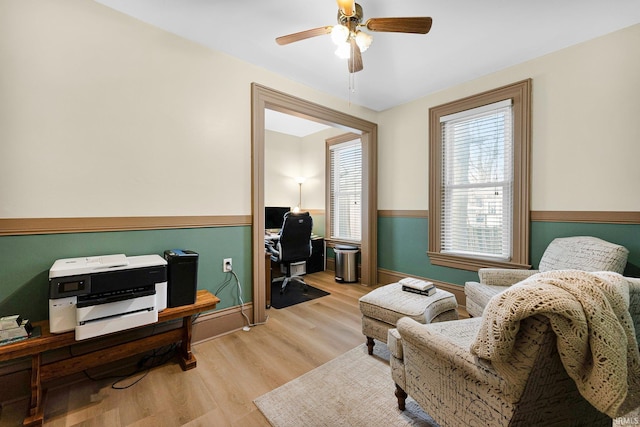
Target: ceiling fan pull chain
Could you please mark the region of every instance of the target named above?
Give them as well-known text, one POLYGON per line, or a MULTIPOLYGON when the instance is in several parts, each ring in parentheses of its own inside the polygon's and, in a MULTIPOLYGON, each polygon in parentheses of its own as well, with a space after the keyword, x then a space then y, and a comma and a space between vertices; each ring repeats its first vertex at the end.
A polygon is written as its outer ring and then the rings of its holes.
POLYGON ((352 89, 351 91, 352 81, 352 74, 350 73, 348 73, 348 105, 350 108, 351 104, 351 97, 352 89))
POLYGON ((348 75, 349 83, 348 98, 348 102, 349 108, 351 105, 351 96, 353 92, 354 94, 356 90, 355 85, 355 81, 356 77, 355 73, 349 73, 348 75))
POLYGON ((355 93, 356 89, 355 84, 355 73, 349 73, 349 78, 350 80, 349 85, 350 93, 355 93))
MULTIPOLYGON (((351 105, 351 97, 352 93, 355 93, 355 72, 350 71, 348 74, 348 96, 349 108, 351 105)), ((354 48, 352 43, 351 48, 351 52, 350 56, 348 60, 349 61, 351 62, 352 67, 355 62, 354 53, 354 48)), ((350 67, 350 69, 354 69, 352 68, 350 67)))
MULTIPOLYGON (((349 77, 349 101, 350 103, 351 94, 356 92, 355 91, 355 72, 350 72, 348 73, 349 77)), ((355 58, 355 51, 356 47, 355 43, 351 43, 350 46, 351 51, 350 54, 348 61, 350 61, 351 65, 350 70, 355 70, 356 59, 355 58)))

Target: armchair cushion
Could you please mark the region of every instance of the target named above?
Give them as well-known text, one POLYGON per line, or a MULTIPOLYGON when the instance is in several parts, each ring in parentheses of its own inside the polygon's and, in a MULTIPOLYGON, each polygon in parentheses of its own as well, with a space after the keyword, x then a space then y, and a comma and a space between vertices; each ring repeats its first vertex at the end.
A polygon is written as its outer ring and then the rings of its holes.
POLYGON ((563 269, 574 269, 586 271, 613 271, 622 274, 626 265, 629 251, 623 246, 608 242, 598 238, 589 236, 575 236, 577 237, 555 238, 545 251, 540 261, 539 270, 543 272, 547 271, 563 269))

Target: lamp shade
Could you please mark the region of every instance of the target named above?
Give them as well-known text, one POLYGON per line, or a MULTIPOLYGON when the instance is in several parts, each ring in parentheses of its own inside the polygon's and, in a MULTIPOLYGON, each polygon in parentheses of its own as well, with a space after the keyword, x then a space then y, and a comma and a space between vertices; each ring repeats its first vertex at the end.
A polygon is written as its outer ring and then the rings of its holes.
POLYGON ((355 38, 357 44, 360 49, 361 53, 367 50, 371 44, 373 39, 372 36, 367 33, 360 31, 358 31, 355 38))
POLYGON ((331 38, 335 45, 339 45, 346 42, 350 34, 349 30, 346 26, 342 25, 334 25, 331 31, 331 38))

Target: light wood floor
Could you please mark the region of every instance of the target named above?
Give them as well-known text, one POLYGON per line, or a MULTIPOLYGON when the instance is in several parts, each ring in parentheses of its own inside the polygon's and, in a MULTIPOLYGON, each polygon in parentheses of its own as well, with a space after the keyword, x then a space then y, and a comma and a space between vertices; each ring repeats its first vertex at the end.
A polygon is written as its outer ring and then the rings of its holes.
MULTIPOLYGON (((197 368, 184 373, 174 361, 154 369, 136 385, 124 390, 114 390, 110 386, 114 380, 86 381, 48 391, 45 409, 45 426, 211 426, 270 426, 253 402, 255 398, 274 389, 353 348, 364 342, 357 300, 372 289, 358 284, 337 284, 330 271, 305 276, 307 283, 330 292, 331 295, 283 309, 270 308, 266 324, 253 327, 249 332, 239 331, 194 345, 193 351, 197 358, 197 368)), ((27 411, 27 401, 19 401, 12 405, 5 405, 0 414, 0 426, 19 425, 27 411)), ((300 396, 300 399, 309 399, 313 396, 300 396)))

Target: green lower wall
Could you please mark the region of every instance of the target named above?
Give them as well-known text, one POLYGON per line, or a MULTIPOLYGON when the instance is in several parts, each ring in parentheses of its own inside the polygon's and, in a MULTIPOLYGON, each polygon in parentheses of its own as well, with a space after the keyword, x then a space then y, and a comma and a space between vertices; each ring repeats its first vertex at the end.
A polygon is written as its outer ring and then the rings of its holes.
MULTIPOLYGON (((380 268, 455 284, 462 285, 467 281, 477 280, 477 273, 473 272, 432 265, 427 255, 428 227, 428 220, 424 218, 378 217, 378 263, 380 268)), ((618 224, 531 222, 531 261, 534 268, 537 266, 545 249, 554 238, 581 235, 595 236, 624 246, 630 251, 628 264, 624 275, 640 277, 640 225, 618 224)))
POLYGON ((428 222, 426 218, 378 217, 378 264, 380 268, 408 274, 461 285, 468 281, 477 279, 477 273, 468 271, 432 265, 427 255, 428 243, 428 222))
MULTIPOLYGON (((106 254, 123 253, 129 255, 162 254, 165 249, 177 248, 194 250, 199 253, 199 272, 198 288, 216 293, 221 300, 218 309, 240 305, 237 286, 233 277, 222 272, 222 259, 229 257, 233 258, 233 267, 241 282, 243 302, 252 301, 251 282, 251 226, 89 233, 80 233, 0 237, 0 316, 19 314, 34 321, 48 319, 48 270, 56 259, 106 254), (221 286, 229 277, 233 280, 220 291, 221 286)), ((378 260, 380 268, 460 285, 477 278, 477 273, 432 265, 427 255, 428 220, 424 218, 380 217, 378 221, 378 260)), ((577 235, 590 235, 623 245, 631 251, 625 275, 640 277, 640 225, 535 222, 531 223, 531 263, 536 267, 546 247, 553 238, 577 235)))
POLYGON ((608 224, 586 223, 551 222, 532 222, 531 227, 531 257, 533 265, 537 267, 545 249, 554 238, 559 237, 580 236, 580 235, 597 237, 610 242, 622 245, 629 250, 629 255, 627 264, 624 274, 631 277, 640 277, 640 224, 608 224))
POLYGON ((325 215, 317 214, 313 214, 312 216, 313 222, 313 226, 312 233, 317 235, 320 236, 325 236, 325 215))
POLYGON ((0 316, 18 314, 33 321, 48 319, 48 272, 55 259, 108 254, 123 253, 129 256, 151 254, 163 255, 164 250, 174 248, 194 250, 199 253, 198 288, 216 292, 227 278, 233 279, 224 289, 216 294, 221 300, 218 309, 240 305, 237 285, 232 275, 221 271, 223 258, 232 258, 234 272, 238 275, 242 288, 242 298, 246 303, 252 300, 251 226, 245 226, 187 229, 57 234, 0 237, 0 316))

